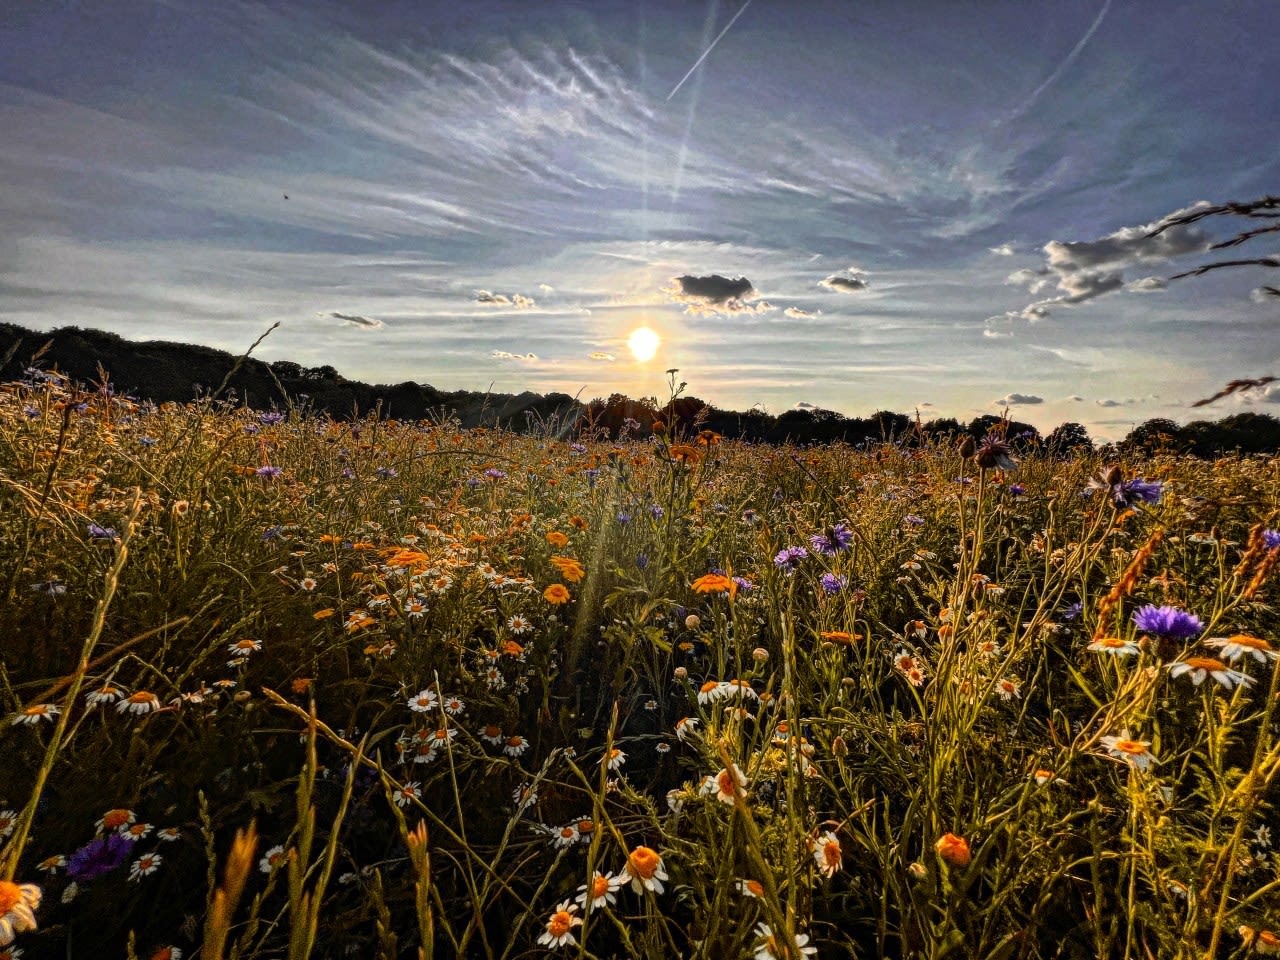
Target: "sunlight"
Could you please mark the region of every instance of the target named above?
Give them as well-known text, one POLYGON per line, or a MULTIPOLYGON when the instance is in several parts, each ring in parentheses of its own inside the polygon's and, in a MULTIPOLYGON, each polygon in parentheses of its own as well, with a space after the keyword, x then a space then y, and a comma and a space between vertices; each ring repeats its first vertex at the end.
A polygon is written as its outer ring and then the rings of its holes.
POLYGON ((644 362, 653 358, 661 343, 661 339, 657 333, 647 326, 635 329, 630 335, 627 344, 632 354, 637 361, 644 362))

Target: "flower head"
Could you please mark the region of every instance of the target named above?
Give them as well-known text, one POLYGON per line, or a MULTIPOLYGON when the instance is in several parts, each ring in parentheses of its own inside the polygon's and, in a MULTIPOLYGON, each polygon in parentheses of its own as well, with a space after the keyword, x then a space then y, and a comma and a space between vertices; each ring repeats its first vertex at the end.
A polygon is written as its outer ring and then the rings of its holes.
POLYGON ((641 893, 646 889, 659 894, 664 891, 662 881, 669 879, 661 857, 657 852, 646 846, 638 846, 629 853, 626 866, 618 876, 619 884, 629 882, 634 892, 641 893))
POLYGON ((824 531, 810 536, 809 541, 812 548, 815 553, 827 556, 834 556, 840 552, 848 549, 852 545, 853 535, 849 527, 843 523, 838 523, 824 531))
POLYGON ((1198 616, 1172 606, 1147 605, 1134 612, 1133 621, 1139 630, 1162 638, 1175 640, 1192 638, 1199 635, 1205 626, 1198 616))
POLYGON ((783 549, 776 554, 773 559, 775 567, 789 574, 794 572, 798 565, 810 555, 805 548, 800 546, 792 546, 783 549))
POLYGON ((556 583, 549 586, 544 590, 543 595, 544 599, 549 603, 553 605, 562 605, 568 603, 571 598, 570 591, 562 584, 556 583))
POLYGON ((943 835, 935 844, 935 851, 942 860, 949 865, 956 868, 965 868, 971 861, 971 851, 967 841, 964 837, 948 832, 943 835))
POLYGON ((39 907, 42 897, 42 893, 39 887, 33 884, 20 884, 5 880, 0 880, 0 947, 12 943, 17 933, 36 929, 35 910, 39 907))
POLYGON ((809 945, 809 935, 798 932, 793 939, 794 949, 787 946, 784 934, 774 932, 768 924, 762 922, 757 925, 755 932, 762 942, 755 947, 754 960, 786 960, 798 954, 803 959, 817 954, 817 948, 809 945))
POLYGON ((840 842, 836 834, 831 831, 825 831, 817 837, 813 845, 813 855, 819 871, 828 879, 842 868, 842 850, 840 842))
POLYGON ((572 946, 577 942, 572 932, 574 928, 581 925, 583 920, 575 915, 578 910, 578 904, 565 900, 558 905, 547 922, 545 931, 538 937, 538 943, 549 947, 572 946))
POLYGON ((1150 741, 1137 741, 1131 738, 1129 731, 1125 728, 1119 736, 1103 736, 1100 741, 1110 755, 1127 763, 1134 768, 1140 771, 1145 771, 1153 764, 1158 762, 1149 749, 1150 741))
POLYGON ((1225 659, 1232 663, 1247 656, 1251 657, 1260 663, 1264 663, 1269 660, 1274 661, 1280 657, 1280 652, 1266 640, 1248 635, 1237 634, 1224 638, 1212 638, 1204 641, 1206 646, 1217 648, 1225 659))
POLYGON ((588 910, 595 909, 614 904, 616 900, 615 893, 621 886, 623 881, 611 873, 602 873, 594 870, 590 883, 580 886, 577 901, 579 905, 585 906, 588 910))
POLYGON ((131 854, 134 845, 132 839, 115 832, 91 841, 71 854, 67 866, 67 875, 72 881, 81 882, 92 880, 114 870, 123 864, 131 854))
POLYGON ((1109 654, 1115 656, 1137 656, 1140 651, 1135 642, 1117 637, 1101 637, 1096 639, 1087 646, 1087 651, 1109 654))
POLYGON ((1190 657, 1169 666, 1170 675, 1176 677, 1188 675, 1194 685, 1199 686, 1208 676, 1225 689, 1230 690, 1237 685, 1248 686, 1255 682, 1253 678, 1241 672, 1229 669, 1225 663, 1214 658, 1204 657, 1190 657))

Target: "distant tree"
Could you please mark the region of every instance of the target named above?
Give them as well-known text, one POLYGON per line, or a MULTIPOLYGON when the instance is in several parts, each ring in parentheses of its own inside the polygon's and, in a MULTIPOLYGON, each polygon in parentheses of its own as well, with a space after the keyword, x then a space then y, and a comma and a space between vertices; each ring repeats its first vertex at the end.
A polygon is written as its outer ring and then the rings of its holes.
POLYGON ((1049 452, 1056 456, 1068 456, 1077 451, 1092 451, 1093 443, 1084 426, 1075 422, 1064 422, 1054 429, 1044 438, 1044 445, 1049 452))
POLYGON ((1180 450, 1184 448, 1187 439, 1184 430, 1175 422, 1166 418, 1152 418, 1134 428, 1121 443, 1121 448, 1150 453, 1166 449, 1180 450))
POLYGON ((965 428, 954 418, 938 418, 924 423, 923 430, 927 437, 936 437, 954 436, 965 432, 965 428))

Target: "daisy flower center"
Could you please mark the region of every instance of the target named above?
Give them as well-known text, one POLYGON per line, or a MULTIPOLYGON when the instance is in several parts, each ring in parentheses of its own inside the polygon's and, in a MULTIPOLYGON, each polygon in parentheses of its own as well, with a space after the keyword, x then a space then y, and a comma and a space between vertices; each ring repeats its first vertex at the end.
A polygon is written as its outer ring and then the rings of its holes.
POLYGON ((608 877, 601 875, 597 875, 592 882, 592 894, 593 898, 598 898, 608 893, 610 889, 610 882, 608 877))
POLYGON ((1262 651, 1270 651, 1273 647, 1265 640, 1247 635, 1233 635, 1229 637, 1229 642, 1233 645, 1250 649, 1262 651))
POLYGON ((1226 664, 1219 660, 1214 658, 1192 657, 1185 661, 1190 667, 1211 672, 1221 671, 1226 669, 1226 664))
POLYGON ((727 770, 722 770, 718 775, 717 782, 721 793, 728 795, 732 795, 736 794, 738 786, 734 772, 727 770))
POLYGON ((548 923, 548 931, 553 937, 558 937, 562 936, 570 931, 572 927, 572 916, 566 911, 558 911, 553 914, 548 923))
POLYGON ((0 916, 7 914, 11 909, 22 901, 22 892, 18 884, 8 881, 0 881, 0 916))
POLYGON ((1114 744, 1114 748, 1121 752, 1136 755, 1146 754, 1147 750, 1145 743, 1129 740, 1119 740, 1114 744))
POLYGON ((628 858, 629 866, 640 879, 649 879, 653 877, 660 862, 660 858, 656 852, 649 848, 641 846, 632 851, 628 858))

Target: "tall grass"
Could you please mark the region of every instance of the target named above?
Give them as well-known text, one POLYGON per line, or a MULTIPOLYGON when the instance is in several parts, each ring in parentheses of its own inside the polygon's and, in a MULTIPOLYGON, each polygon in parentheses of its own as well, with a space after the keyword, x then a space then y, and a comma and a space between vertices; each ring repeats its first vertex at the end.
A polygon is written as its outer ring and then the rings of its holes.
POLYGON ((1 635, 0 908, 26 883, 43 889, 36 930, 14 930, 24 956, 379 957, 801 957, 1031 958, 1244 956, 1279 948, 1280 863, 1271 834, 1280 765, 1275 659, 1280 467, 1271 460, 1060 461, 1033 452, 1012 470, 954 444, 769 449, 660 426, 653 441, 525 434, 369 419, 348 422, 213 403, 153 407, 35 371, 0 396, 1 635), (1177 635, 1153 629, 1147 606, 1194 625, 1177 635))

